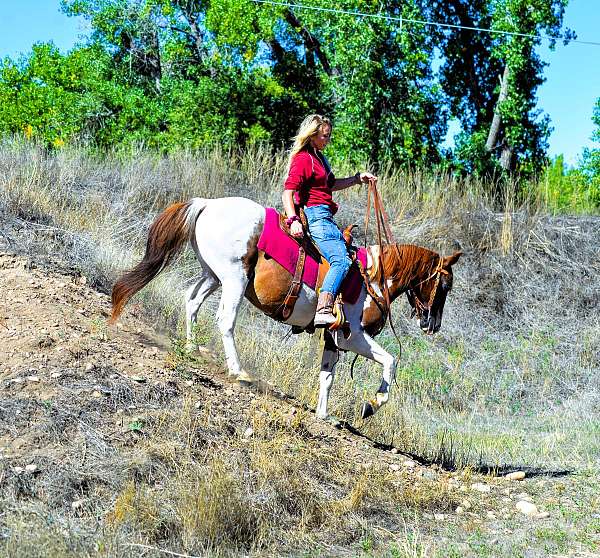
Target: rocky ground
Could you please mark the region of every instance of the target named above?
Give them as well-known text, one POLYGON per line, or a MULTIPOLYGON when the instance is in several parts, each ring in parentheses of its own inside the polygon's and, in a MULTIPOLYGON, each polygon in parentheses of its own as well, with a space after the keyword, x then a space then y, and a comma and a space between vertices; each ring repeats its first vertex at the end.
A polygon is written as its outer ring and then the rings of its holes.
MULTIPOLYGON (((404 456, 393 448, 382 448, 353 429, 317 420, 311 410, 265 384, 248 390, 229 380, 213 355, 190 359, 132 304, 117 327, 107 325, 110 304, 108 295, 94 290, 77 271, 56 261, 43 262, 6 250, 0 253, 0 551, 5 555, 50 555, 34 544, 28 545, 25 533, 39 524, 28 519, 28 512, 60 525, 58 540, 69 540, 79 528, 82 541, 60 546, 60 555, 91 555, 100 548, 97 529, 113 517, 128 480, 140 474, 131 457, 146 449, 168 411, 173 417, 187 405, 206 422, 203 434, 209 446, 228 449, 234 439, 239 451, 263 437, 260 426, 277 416, 277 432, 287 436, 288 429, 311 455, 333 455, 345 461, 350 472, 379 471, 387 488, 404 492, 403 500, 386 500, 384 515, 356 507, 362 527, 332 544, 312 533, 309 551, 304 540, 296 546, 274 542, 249 548, 247 554, 295 554, 302 547, 304 555, 415 556, 600 556, 600 493, 595 475, 573 471, 557 477, 514 472, 511 477, 476 474, 470 470, 450 471, 420 463, 417 456, 404 456), (406 498, 412 490, 419 498, 406 498)), ((181 546, 169 546, 168 536, 114 545, 105 555, 164 555, 157 549, 181 551, 181 546)), ((327 516, 319 524, 327 528, 327 516)))

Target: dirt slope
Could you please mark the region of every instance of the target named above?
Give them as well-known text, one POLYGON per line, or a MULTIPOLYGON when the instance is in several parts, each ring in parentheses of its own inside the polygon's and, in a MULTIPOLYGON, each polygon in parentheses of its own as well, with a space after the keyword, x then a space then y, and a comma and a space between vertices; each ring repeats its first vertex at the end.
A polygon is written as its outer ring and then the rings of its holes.
MULTIPOLYGON (((103 439, 113 438, 127 445, 133 438, 119 426, 143 412, 160 412, 166 404, 178 405, 186 394, 203 403, 210 399, 212 408, 237 431, 243 432, 250 426, 249 410, 256 397, 265 398, 269 405, 278 406, 293 414, 297 409, 292 404, 262 393, 265 386, 254 391, 242 388, 231 380, 210 357, 194 363, 183 373, 167 337, 153 331, 153 326, 144 321, 134 304, 117 326, 107 326, 110 304, 109 296, 95 291, 86 285, 86 278, 68 270, 40 268, 26 258, 0 253, 0 290, 4 299, 0 304, 0 379, 3 398, 1 419, 15 422, 12 428, 3 421, 4 431, 0 438, 0 450, 4 458, 63 457, 57 447, 44 447, 35 431, 44 419, 44 401, 65 399, 77 404, 84 415, 93 409, 95 417, 94 427, 103 439)), ((363 462, 373 458, 372 445, 366 440, 357 443, 348 432, 344 433, 317 419, 307 421, 312 434, 322 438, 322 444, 348 443, 348 454, 363 462)), ((395 455, 377 451, 379 459, 397 462, 395 455)))
MULTIPOLYGON (((106 556, 154 555, 158 547, 179 551, 197 550, 204 543, 190 542, 188 531, 204 534, 222 552, 276 555, 315 547, 320 555, 460 556, 473 555, 514 555, 511 549, 530 548, 526 556, 566 555, 591 556, 598 543, 600 525, 588 509, 599 502, 588 479, 535 479, 518 482, 422 466, 395 451, 383 451, 364 437, 316 419, 313 414, 285 396, 242 388, 228 379, 213 357, 188 360, 132 306, 118 327, 108 327, 109 297, 92 289, 77 272, 49 262, 39 267, 27 257, 0 252, 0 508, 0 550, 11 556, 86 555, 101 549, 106 556), (253 507, 272 498, 264 491, 272 489, 278 494, 267 529, 258 517, 250 536, 227 539, 230 530, 203 532, 207 517, 189 529, 179 501, 179 523, 154 523, 142 514, 140 500, 175 490, 165 479, 178 473, 177 465, 161 474, 169 452, 164 448, 178 428, 164 425, 183 414, 200 417, 185 436, 200 440, 193 458, 199 461, 210 449, 227 462, 227 452, 240 454, 236 467, 248 460, 250 474, 267 480, 250 498, 253 507), (535 516, 525 516, 515 508, 518 501, 534 500, 539 507, 535 516), (296 520, 273 535, 277 514, 296 520), (36 522, 42 516, 61 526, 60 536, 43 524, 36 522), (130 483, 137 485, 135 505, 129 497, 130 483), (575 537, 553 535, 570 531, 580 533, 575 537), (412 541, 405 553, 399 540, 412 541), (99 536, 98 524, 112 532, 99 536), (406 527, 418 517, 417 527, 406 527)), ((182 485, 183 498, 191 489, 182 485)))

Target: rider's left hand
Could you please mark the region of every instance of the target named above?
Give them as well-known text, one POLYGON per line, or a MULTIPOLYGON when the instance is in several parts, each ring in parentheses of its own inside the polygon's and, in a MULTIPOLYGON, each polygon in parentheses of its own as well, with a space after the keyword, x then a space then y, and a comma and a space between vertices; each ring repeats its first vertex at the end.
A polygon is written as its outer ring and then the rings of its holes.
POLYGON ((359 179, 361 183, 368 183, 372 180, 376 183, 377 183, 378 177, 369 172, 363 172, 359 173, 359 179))

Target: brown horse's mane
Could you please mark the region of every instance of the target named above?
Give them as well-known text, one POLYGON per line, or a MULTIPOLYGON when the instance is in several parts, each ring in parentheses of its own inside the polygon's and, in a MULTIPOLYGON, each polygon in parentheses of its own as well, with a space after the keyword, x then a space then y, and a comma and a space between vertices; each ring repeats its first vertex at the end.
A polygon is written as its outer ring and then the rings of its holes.
MULTIPOLYGON (((408 285, 413 277, 425 277, 431 274, 438 264, 440 257, 437 253, 425 248, 415 245, 393 244, 383 246, 383 272, 386 279, 392 279, 399 282, 403 285, 408 285)), ((380 284, 381 281, 381 269, 377 269, 375 275, 371 278, 380 284)))

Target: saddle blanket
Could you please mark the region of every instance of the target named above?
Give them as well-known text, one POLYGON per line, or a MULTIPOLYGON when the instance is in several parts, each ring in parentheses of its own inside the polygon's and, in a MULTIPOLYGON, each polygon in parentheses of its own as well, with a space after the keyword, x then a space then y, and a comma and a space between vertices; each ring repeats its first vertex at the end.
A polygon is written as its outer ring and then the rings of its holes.
MULTIPOLYGON (((266 208, 264 228, 259 238, 257 248, 272 258, 289 272, 293 277, 295 273, 298 257, 299 247, 297 242, 283 231, 279 225, 279 213, 273 208, 266 208)), ((361 291, 363 280, 357 265, 352 265, 342 284, 341 289, 343 300, 351 304, 355 303, 361 291)), ((315 291, 318 276, 319 262, 307 251, 302 278, 302 282, 315 291)), ((367 264, 367 254, 365 248, 358 248, 357 257, 365 268, 367 264)))

